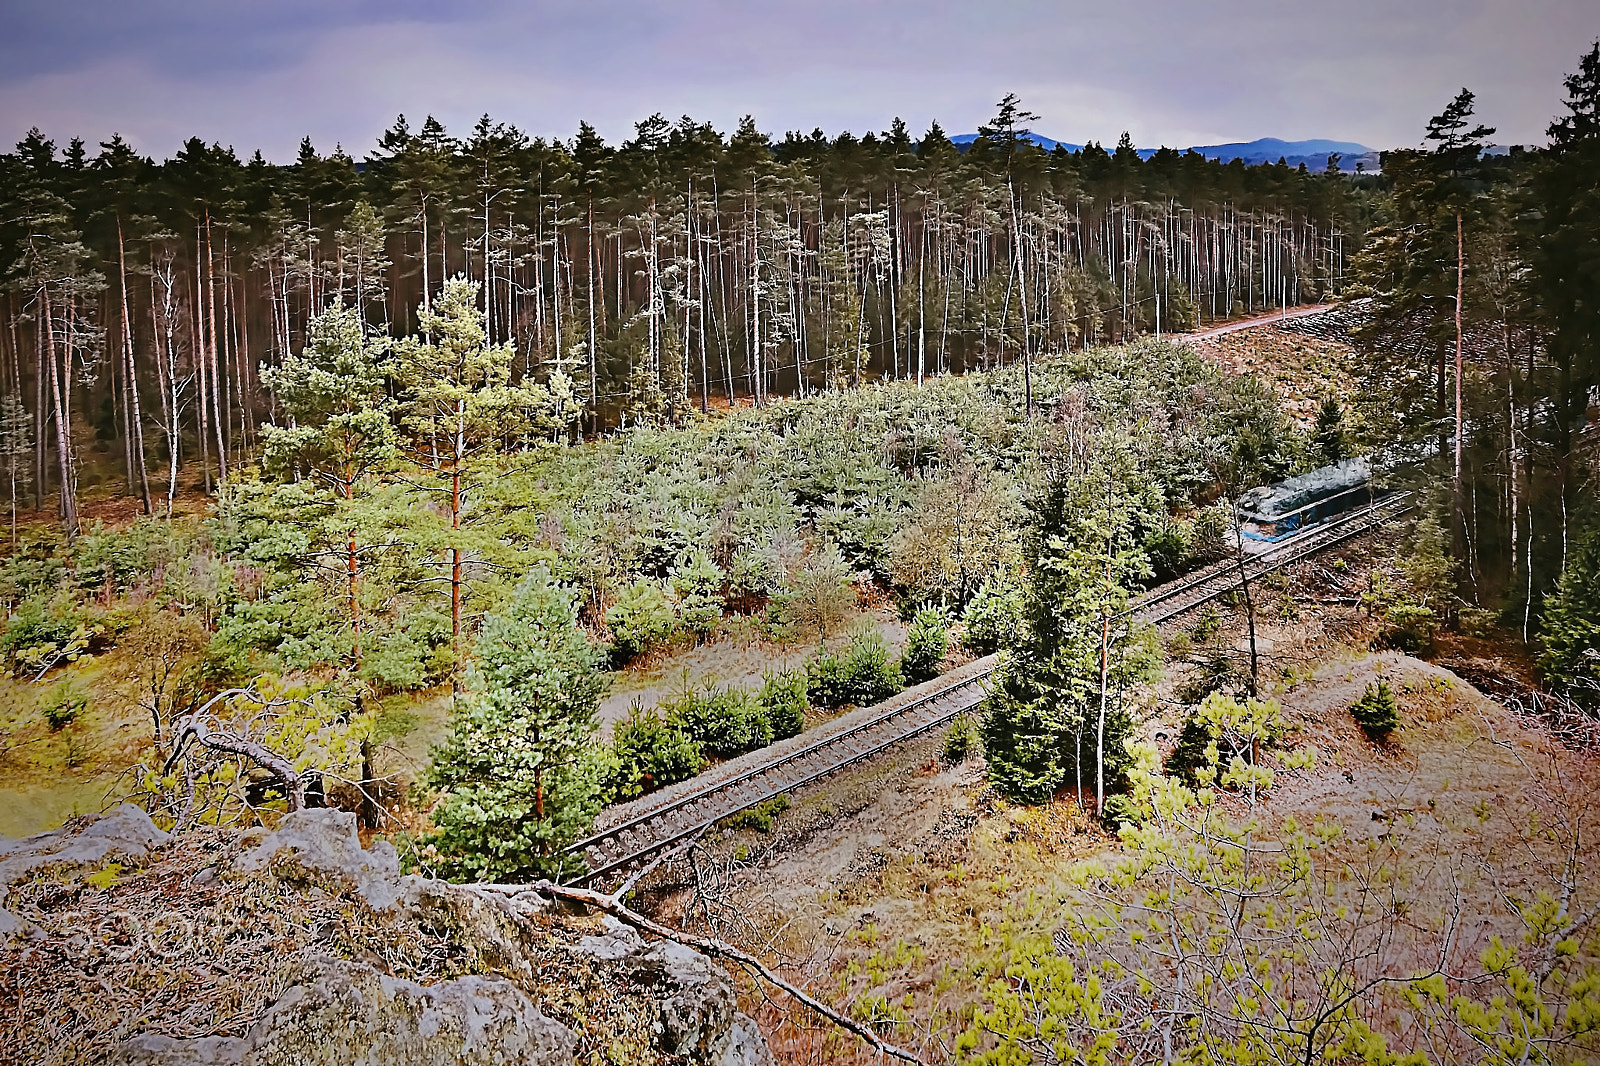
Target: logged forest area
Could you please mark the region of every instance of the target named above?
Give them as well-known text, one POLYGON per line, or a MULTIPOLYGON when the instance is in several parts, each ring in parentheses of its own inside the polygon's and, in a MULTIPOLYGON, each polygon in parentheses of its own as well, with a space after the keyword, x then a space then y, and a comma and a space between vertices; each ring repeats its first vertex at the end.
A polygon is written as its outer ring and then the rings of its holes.
POLYGON ((1600 1055, 1600 499, 1600 43, 1579 57, 1544 146, 1497 151, 1465 88, 1373 172, 1220 162, 1191 151, 1040 147, 1017 95, 959 145, 943 131, 784 135, 653 115, 614 145, 585 122, 570 139, 539 139, 487 116, 462 135, 400 117, 361 159, 304 143, 289 165, 193 138, 169 159, 32 132, 0 159, 0 487, 8 513, 0 571, 0 834, 1 1059, 19 1062, 1062 1063, 1578 1063, 1600 1055))

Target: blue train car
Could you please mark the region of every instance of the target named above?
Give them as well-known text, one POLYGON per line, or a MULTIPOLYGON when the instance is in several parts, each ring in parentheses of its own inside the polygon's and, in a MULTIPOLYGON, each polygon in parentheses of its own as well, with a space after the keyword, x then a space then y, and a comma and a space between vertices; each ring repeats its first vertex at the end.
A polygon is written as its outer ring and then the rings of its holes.
POLYGON ((1324 467, 1272 485, 1252 489, 1240 498, 1241 534, 1250 539, 1269 542, 1279 541, 1313 524, 1365 505, 1372 496, 1370 465, 1366 459, 1357 458, 1324 467))

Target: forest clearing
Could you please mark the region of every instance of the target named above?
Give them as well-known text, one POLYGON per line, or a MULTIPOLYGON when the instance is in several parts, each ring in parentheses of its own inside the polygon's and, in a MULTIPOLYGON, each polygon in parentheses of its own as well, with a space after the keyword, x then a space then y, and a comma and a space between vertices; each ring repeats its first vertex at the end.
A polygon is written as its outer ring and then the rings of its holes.
POLYGON ((1570 1063, 1600 1056, 1600 808, 1600 328, 1591 294, 1600 222, 1600 43, 1580 57, 1546 147, 1495 150, 1467 89, 1375 170, 1264 163, 1039 139, 1015 93, 973 134, 769 134, 653 115, 612 145, 591 125, 550 140, 484 117, 465 138, 400 115, 359 163, 341 147, 280 165, 196 138, 160 162, 121 139, 59 147, 36 128, 0 160, 0 452, 9 541, 0 567, 0 991, 0 1060, 33 1063, 961 1063, 1570 1063))

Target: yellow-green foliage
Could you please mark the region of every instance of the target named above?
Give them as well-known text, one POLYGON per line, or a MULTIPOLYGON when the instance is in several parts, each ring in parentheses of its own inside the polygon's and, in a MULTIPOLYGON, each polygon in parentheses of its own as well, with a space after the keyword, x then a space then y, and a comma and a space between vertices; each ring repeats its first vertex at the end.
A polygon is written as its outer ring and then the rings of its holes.
MULTIPOLYGON (((1476 917, 1445 904, 1440 915, 1426 914, 1409 894, 1423 877, 1406 851, 1359 847, 1332 821, 1268 820, 1259 799, 1280 777, 1311 767, 1315 753, 1274 749, 1285 730, 1277 703, 1212 696, 1196 712, 1213 737, 1193 787, 1159 773, 1155 748, 1132 743, 1130 822, 1121 829, 1121 854, 1078 866, 1056 891, 1011 899, 998 918, 981 926, 970 972, 982 1001, 955 1042, 958 1061, 987 1065, 1169 1061, 1215 1064, 1302 1062, 1414 1066, 1433 1061, 1511 1063, 1583 1061, 1600 1047, 1600 970, 1596 964, 1593 899, 1577 882, 1557 880, 1513 902, 1511 918, 1523 931, 1517 945, 1495 936, 1472 964, 1456 952, 1460 923, 1476 917)), ((1571 825, 1559 814, 1561 828, 1530 825, 1531 837, 1571 846, 1571 825)))

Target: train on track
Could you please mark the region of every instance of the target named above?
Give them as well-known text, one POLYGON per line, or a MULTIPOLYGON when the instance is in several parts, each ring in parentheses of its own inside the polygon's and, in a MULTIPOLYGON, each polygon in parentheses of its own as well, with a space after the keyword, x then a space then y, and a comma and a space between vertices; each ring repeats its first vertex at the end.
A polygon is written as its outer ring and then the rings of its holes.
POLYGON ((1367 505, 1375 497, 1371 464, 1365 458, 1354 458, 1323 467, 1271 485, 1252 489, 1240 498, 1240 532, 1246 539, 1271 543, 1281 541, 1311 526, 1367 505))

